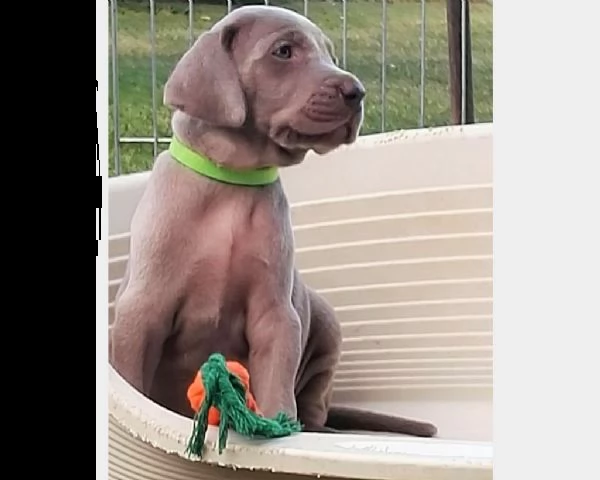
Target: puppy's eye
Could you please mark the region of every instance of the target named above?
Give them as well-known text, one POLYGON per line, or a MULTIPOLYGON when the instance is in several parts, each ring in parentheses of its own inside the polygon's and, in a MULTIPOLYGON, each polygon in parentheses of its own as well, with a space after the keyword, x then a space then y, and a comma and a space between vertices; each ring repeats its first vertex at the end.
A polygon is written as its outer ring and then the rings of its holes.
POLYGON ((273 51, 273 55, 278 58, 286 60, 291 58, 292 56, 292 49, 291 45, 287 44, 284 44, 279 46, 273 51))

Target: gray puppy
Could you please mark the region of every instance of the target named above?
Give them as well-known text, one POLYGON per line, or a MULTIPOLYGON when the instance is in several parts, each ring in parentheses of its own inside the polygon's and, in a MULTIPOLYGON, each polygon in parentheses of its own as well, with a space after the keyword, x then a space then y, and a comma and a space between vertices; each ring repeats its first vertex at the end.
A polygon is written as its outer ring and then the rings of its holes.
POLYGON ((192 417, 185 393, 201 364, 215 351, 248 367, 252 391, 264 415, 274 416, 279 410, 299 419, 308 431, 364 430, 434 436, 437 430, 432 424, 353 409, 331 406, 332 384, 341 349, 341 331, 332 308, 300 279, 294 264, 294 243, 288 203, 275 169, 300 163, 310 148, 320 155, 355 141, 363 118, 364 87, 355 76, 337 67, 331 42, 317 26, 299 14, 277 7, 247 6, 233 11, 202 35, 176 65, 165 87, 164 102, 175 111, 172 124, 176 142, 157 158, 147 186, 132 220, 129 263, 115 302, 115 322, 110 335, 110 362, 131 385, 167 409, 192 417))

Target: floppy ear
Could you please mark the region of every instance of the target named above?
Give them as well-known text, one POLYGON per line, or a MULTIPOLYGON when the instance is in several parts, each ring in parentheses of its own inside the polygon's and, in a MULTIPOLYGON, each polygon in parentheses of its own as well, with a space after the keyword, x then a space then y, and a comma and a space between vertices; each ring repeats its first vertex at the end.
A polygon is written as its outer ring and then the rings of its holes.
POLYGON ((169 107, 180 110, 193 117, 201 119, 216 126, 237 128, 242 126, 246 118, 246 103, 236 68, 231 55, 232 41, 236 31, 231 25, 215 31, 209 31, 201 35, 193 45, 176 64, 164 88, 164 103, 169 107))

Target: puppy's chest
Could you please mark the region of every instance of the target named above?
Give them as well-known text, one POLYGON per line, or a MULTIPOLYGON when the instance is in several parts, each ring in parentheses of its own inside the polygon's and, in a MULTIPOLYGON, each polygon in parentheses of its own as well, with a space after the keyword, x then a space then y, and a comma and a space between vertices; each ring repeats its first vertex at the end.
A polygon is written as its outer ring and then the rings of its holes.
POLYGON ((235 336, 243 330, 249 294, 258 282, 271 282, 282 270, 271 268, 282 261, 278 256, 286 253, 277 235, 273 236, 273 226, 255 225, 237 222, 233 216, 230 221, 211 222, 199 229, 195 236, 191 258, 187 259, 189 271, 182 303, 178 317, 179 323, 187 328, 195 330, 194 335, 197 339, 209 337, 214 333, 235 336))

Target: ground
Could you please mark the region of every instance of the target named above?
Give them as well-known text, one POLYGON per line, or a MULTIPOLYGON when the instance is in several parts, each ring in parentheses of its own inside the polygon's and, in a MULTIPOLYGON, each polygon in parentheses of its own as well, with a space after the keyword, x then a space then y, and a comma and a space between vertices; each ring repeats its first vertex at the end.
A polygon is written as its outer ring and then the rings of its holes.
MULTIPOLYGON (((382 6, 381 1, 347 0, 347 67, 361 79, 367 88, 365 121, 361 134, 418 127, 420 115, 420 1, 394 0, 387 5, 385 121, 382 126, 381 38, 382 6)), ((119 118, 121 137, 153 137, 152 111, 150 17, 147 2, 131 2, 120 1, 118 19, 119 118)), ((427 0, 426 8, 425 89, 424 125, 429 126, 447 125, 449 121, 448 56, 445 0, 427 0)), ((170 113, 162 104, 162 87, 173 65, 189 45, 187 3, 158 3, 155 26, 157 129, 158 136, 167 137, 170 133, 170 113)), ((492 6, 486 1, 471 1, 471 15, 474 99, 476 122, 492 122, 492 6)), ((308 14, 334 41, 338 56, 342 57, 342 41, 341 2, 310 0, 308 14)), ((121 174, 149 169, 153 161, 153 144, 142 145, 122 144, 121 149, 121 174)), ((195 37, 226 13, 226 0, 221 6, 194 2, 193 31, 195 37)), ((115 174, 113 148, 114 136, 112 91, 110 92, 110 123, 111 175, 115 174)), ((304 1, 280 1, 269 2, 303 12, 304 1)))

